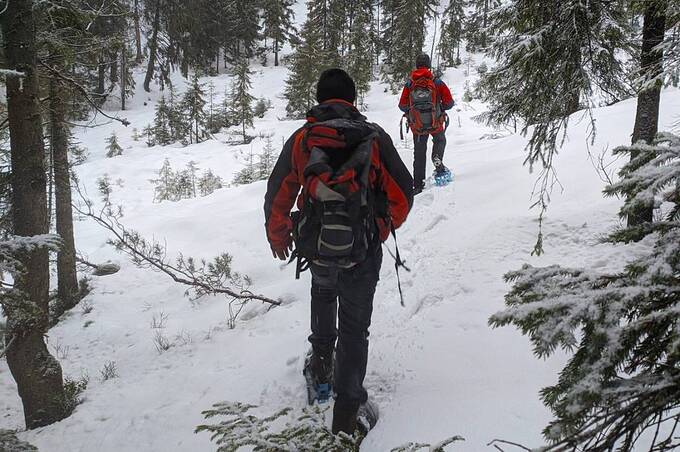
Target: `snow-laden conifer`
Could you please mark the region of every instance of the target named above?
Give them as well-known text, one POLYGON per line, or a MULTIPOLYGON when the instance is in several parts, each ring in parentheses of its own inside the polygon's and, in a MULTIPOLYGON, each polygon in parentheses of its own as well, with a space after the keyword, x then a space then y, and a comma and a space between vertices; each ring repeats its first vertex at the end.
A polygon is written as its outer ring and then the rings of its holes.
POLYGON ((674 431, 680 420, 680 254, 680 137, 661 133, 653 144, 642 143, 617 149, 615 153, 636 155, 621 170, 621 179, 604 190, 607 195, 623 195, 627 198, 620 215, 625 218, 641 206, 651 204, 661 211, 659 221, 622 229, 608 237, 614 243, 645 239, 646 252, 629 262, 619 273, 606 273, 580 268, 566 268, 556 265, 544 268, 526 266, 505 276, 514 285, 506 297, 507 309, 492 316, 490 323, 495 326, 513 324, 529 337, 538 357, 550 356, 559 348, 571 351, 571 357, 560 374, 558 382, 542 391, 542 399, 556 417, 543 432, 551 444, 546 450, 586 450, 590 451, 631 450, 637 445, 647 450, 664 451, 679 447, 680 443, 674 431))

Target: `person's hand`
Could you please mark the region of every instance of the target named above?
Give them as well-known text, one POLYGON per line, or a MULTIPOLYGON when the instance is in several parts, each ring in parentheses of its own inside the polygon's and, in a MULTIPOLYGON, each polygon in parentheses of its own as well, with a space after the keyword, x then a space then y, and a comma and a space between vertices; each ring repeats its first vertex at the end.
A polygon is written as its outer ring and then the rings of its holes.
POLYGON ((283 261, 287 261, 288 260, 293 249, 293 244, 289 243, 285 248, 279 249, 272 248, 273 257, 279 259, 283 261))

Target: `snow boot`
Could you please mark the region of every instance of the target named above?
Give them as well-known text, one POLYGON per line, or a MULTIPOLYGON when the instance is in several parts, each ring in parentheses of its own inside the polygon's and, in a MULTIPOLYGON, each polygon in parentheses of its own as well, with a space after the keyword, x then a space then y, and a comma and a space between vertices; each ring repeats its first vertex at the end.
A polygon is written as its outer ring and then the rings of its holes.
POLYGON ((379 409, 377 404, 370 399, 365 403, 360 406, 357 415, 357 429, 364 438, 372 428, 376 425, 379 418, 379 409))
POLYGON ((349 403, 349 404, 336 401, 333 411, 332 428, 332 433, 336 435, 341 432, 345 433, 350 436, 354 435, 357 430, 357 420, 358 408, 356 404, 349 403))
POLYGON ((332 351, 329 353, 315 353, 312 348, 307 354, 305 361, 303 372, 306 382, 307 388, 308 404, 313 405, 315 401, 318 403, 327 403, 332 394, 333 368, 334 355, 332 351))

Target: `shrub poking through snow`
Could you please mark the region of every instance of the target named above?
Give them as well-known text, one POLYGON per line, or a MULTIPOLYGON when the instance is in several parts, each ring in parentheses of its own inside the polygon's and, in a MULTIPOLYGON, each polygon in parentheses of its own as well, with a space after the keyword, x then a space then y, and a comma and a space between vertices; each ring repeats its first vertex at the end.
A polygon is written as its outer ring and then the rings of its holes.
POLYGON ((106 156, 109 158, 122 155, 123 149, 118 142, 116 134, 112 133, 110 137, 106 140, 107 144, 106 149, 107 151, 106 156))
POLYGON ((631 450, 645 442, 644 450, 665 451, 680 447, 680 440, 674 432, 680 421, 680 264, 680 138, 662 133, 652 145, 640 144, 615 149, 615 153, 635 156, 620 170, 621 179, 604 190, 607 195, 621 195, 627 199, 619 213, 625 218, 639 206, 652 204, 659 209, 665 209, 660 220, 615 232, 607 240, 613 243, 646 239, 647 253, 628 263, 620 273, 602 274, 592 270, 554 266, 543 268, 526 266, 505 276, 514 286, 506 296, 507 309, 492 316, 489 322, 496 327, 514 323, 532 341, 536 355, 542 358, 552 355, 558 347, 574 352, 554 386, 543 389, 542 399, 556 417, 543 432, 552 444, 545 450, 631 450))
POLYGON ((259 118, 263 118, 267 111, 272 108, 272 104, 271 100, 267 99, 263 97, 263 98, 258 99, 253 112, 255 117, 259 118))
POLYGON ((0 450, 4 452, 38 452, 38 449, 34 446, 26 442, 19 440, 16 436, 16 432, 10 430, 0 429, 0 450))
POLYGON ((64 390, 65 402, 67 406, 67 412, 72 413, 76 408, 79 405, 83 402, 81 395, 86 389, 89 383, 89 378, 85 375, 80 378, 75 380, 68 378, 65 379, 64 384, 64 390))
POLYGON ((118 372, 116 363, 113 361, 107 361, 104 365, 100 372, 101 381, 104 382, 118 377, 118 372))
POLYGON ((206 171, 200 178, 196 176, 199 170, 194 161, 188 163, 185 169, 177 171, 173 170, 168 159, 165 159, 164 164, 158 172, 158 178, 150 181, 155 184, 154 197, 154 202, 171 201, 178 201, 182 199, 188 199, 195 198, 199 192, 203 197, 222 187, 222 179, 214 174, 211 170, 206 171))
POLYGON ((222 178, 214 174, 211 169, 206 170, 198 181, 198 186, 199 192, 201 196, 206 196, 210 194, 219 189, 223 188, 223 182, 222 178))
POLYGON ((233 182, 234 185, 242 185, 247 184, 261 180, 267 180, 271 174, 278 158, 278 154, 273 144, 273 135, 263 135, 264 143, 261 153, 255 154, 251 148, 244 166, 235 176, 233 182))

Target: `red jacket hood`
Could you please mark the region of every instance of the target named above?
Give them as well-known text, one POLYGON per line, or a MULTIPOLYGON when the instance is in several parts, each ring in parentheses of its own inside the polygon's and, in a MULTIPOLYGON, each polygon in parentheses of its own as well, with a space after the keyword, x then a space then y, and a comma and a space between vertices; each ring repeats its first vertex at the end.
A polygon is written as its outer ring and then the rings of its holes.
POLYGON ((411 73, 411 79, 424 78, 433 78, 433 75, 430 69, 423 67, 425 68, 419 68, 415 70, 411 73))

